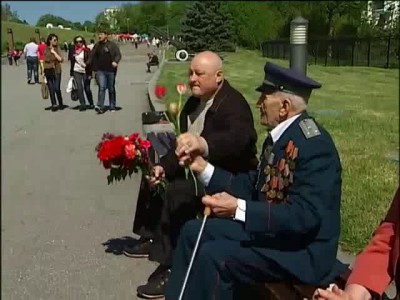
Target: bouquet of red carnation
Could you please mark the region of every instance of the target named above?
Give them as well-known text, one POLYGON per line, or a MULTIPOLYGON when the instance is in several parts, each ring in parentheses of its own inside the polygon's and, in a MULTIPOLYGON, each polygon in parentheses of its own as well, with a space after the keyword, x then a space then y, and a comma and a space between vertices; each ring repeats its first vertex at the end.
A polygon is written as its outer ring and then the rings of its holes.
POLYGON ((110 173, 107 178, 109 184, 115 180, 119 181, 126 178, 127 175, 131 176, 133 172, 138 173, 139 169, 144 175, 150 175, 152 164, 149 157, 149 149, 151 146, 151 142, 145 139, 141 139, 139 133, 134 133, 128 136, 115 135, 110 133, 105 133, 96 148, 98 158, 103 165, 105 169, 109 169, 110 173))

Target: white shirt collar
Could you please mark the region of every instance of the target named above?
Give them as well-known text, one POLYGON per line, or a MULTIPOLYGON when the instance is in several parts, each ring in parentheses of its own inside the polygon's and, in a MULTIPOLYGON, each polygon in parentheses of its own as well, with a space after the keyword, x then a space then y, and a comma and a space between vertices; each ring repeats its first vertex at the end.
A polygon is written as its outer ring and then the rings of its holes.
POLYGON ((274 128, 273 128, 270 133, 273 141, 275 144, 278 139, 279 141, 279 139, 286 130, 301 114, 301 113, 298 114, 293 116, 283 122, 279 124, 274 128))

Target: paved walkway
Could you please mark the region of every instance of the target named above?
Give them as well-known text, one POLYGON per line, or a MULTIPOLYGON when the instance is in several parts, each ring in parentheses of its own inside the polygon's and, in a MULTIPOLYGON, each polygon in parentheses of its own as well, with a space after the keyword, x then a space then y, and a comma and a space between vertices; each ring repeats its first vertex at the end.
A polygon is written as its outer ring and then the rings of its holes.
MULTIPOLYGON (((141 130, 141 113, 149 109, 146 97, 147 84, 152 74, 145 73, 146 47, 136 50, 131 46, 121 46, 123 57, 118 71, 116 87, 117 93, 117 106, 123 107, 120 111, 98 115, 92 110, 81 112, 70 109, 54 112, 44 110, 51 101, 41 99, 40 85, 26 85, 26 64, 19 67, 2 65, 2 218, 2 296, 7 299, 136 299, 136 287, 144 282, 156 266, 151 262, 113 255, 105 252, 106 247, 102 244, 110 239, 131 236, 132 223, 135 211, 139 180, 137 175, 132 179, 109 186, 106 180, 107 172, 99 165, 94 149, 103 133, 108 131, 123 134, 141 130)), ((63 76, 62 87, 65 104, 72 106, 76 105, 64 91, 69 77, 69 61, 63 65, 63 76)), ((97 100, 97 87, 92 82, 95 101, 97 100)))

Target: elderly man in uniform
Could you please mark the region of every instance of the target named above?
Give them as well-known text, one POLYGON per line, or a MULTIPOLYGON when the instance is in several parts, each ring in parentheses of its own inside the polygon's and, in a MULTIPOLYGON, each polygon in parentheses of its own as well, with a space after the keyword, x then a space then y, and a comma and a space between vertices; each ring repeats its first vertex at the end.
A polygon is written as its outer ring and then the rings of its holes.
MULTIPOLYGON (((196 155, 200 155, 212 163, 233 173, 245 172, 257 169, 256 145, 257 135, 255 130, 253 117, 249 104, 240 92, 233 88, 224 77, 222 70, 222 61, 216 53, 209 51, 204 51, 196 55, 191 62, 189 69, 189 83, 192 95, 187 101, 180 116, 181 132, 185 132, 177 137, 177 145, 186 145, 188 153, 195 151, 196 155)), ((199 187, 197 196, 192 178, 185 179, 185 170, 179 163, 176 153, 176 147, 172 147, 166 155, 162 157, 159 164, 154 167, 154 176, 149 179, 149 184, 154 187, 162 177, 169 180, 162 205, 161 219, 157 225, 152 224, 155 229, 152 239, 142 239, 138 245, 124 248, 124 254, 133 257, 147 257, 151 260, 159 262, 160 266, 156 270, 149 278, 147 283, 138 287, 137 291, 140 296, 150 298, 163 297, 165 284, 168 280, 172 261, 172 254, 181 228, 186 221, 193 219, 202 210, 201 197, 204 193, 204 189, 199 187)))
MULTIPOLYGON (((182 156, 181 160, 196 172, 206 187, 207 195, 202 198, 203 204, 210 207, 216 217, 207 220, 183 299, 232 299, 233 284, 266 281, 292 280, 315 285, 328 283, 345 268, 336 259, 340 231, 341 165, 336 148, 328 132, 305 112, 312 89, 321 88, 319 83, 294 70, 284 68, 268 62, 264 67, 265 79, 257 89, 261 94, 257 104, 260 109, 262 124, 272 129, 263 146, 258 172, 247 172, 236 175, 212 165, 199 156, 195 157, 182 156)), ((166 291, 166 300, 177 300, 201 225, 201 220, 191 220, 182 229, 174 256, 170 279, 166 291)))

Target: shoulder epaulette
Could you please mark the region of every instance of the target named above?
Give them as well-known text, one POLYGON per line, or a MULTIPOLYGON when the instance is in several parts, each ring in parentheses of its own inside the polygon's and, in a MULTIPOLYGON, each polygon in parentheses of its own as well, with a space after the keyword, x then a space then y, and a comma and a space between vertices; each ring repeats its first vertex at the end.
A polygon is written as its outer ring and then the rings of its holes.
POLYGON ((321 135, 321 134, 316 124, 313 119, 309 118, 301 121, 300 121, 299 125, 302 131, 306 138, 307 139, 317 136, 321 135))

